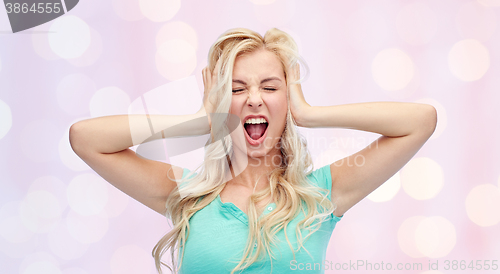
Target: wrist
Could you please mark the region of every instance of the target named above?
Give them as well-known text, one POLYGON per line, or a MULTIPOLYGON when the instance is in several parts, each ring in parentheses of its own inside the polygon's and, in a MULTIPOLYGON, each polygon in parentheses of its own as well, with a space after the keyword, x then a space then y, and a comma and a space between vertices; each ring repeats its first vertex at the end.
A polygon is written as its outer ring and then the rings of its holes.
POLYGON ((310 117, 313 107, 306 103, 301 106, 302 107, 296 108, 295 107, 295 111, 292 112, 293 117, 297 126, 304 127, 310 127, 310 117))
POLYGON ((194 114, 194 118, 197 119, 199 119, 205 117, 206 117, 208 122, 208 127, 206 122, 203 126, 205 128, 204 133, 205 134, 206 134, 210 133, 211 129, 211 123, 210 114, 207 114, 205 109, 203 106, 194 114))

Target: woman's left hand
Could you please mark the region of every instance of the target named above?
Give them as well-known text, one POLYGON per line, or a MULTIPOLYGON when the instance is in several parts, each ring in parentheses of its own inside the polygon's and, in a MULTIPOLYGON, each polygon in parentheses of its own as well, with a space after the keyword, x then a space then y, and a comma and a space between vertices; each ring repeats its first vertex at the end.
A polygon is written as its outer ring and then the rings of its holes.
POLYGON ((297 63, 291 71, 291 75, 289 75, 289 79, 290 79, 288 88, 289 92, 289 99, 290 107, 292 115, 298 126, 305 126, 304 116, 307 112, 307 108, 311 106, 306 102, 301 87, 301 83, 292 84, 300 79, 300 67, 297 63))

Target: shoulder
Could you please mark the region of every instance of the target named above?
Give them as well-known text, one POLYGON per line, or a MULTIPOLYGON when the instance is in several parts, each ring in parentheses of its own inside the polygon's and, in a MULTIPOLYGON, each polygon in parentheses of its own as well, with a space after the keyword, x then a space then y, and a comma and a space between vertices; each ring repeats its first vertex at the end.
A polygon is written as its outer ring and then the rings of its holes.
POLYGON ((189 169, 185 168, 183 168, 183 171, 182 178, 185 178, 191 171, 189 169))
POLYGON ((330 165, 326 165, 313 171, 307 175, 307 177, 308 181, 314 185, 323 189, 325 189, 331 192, 332 182, 331 174, 330 165))
MULTIPOLYGON (((326 165, 313 171, 307 175, 307 178, 309 182, 315 186, 316 186, 327 191, 329 200, 333 202, 332 197, 332 181, 330 165, 326 165)), ((338 221, 343 217, 341 216, 337 216, 333 214, 332 215, 334 219, 334 220, 338 221)))

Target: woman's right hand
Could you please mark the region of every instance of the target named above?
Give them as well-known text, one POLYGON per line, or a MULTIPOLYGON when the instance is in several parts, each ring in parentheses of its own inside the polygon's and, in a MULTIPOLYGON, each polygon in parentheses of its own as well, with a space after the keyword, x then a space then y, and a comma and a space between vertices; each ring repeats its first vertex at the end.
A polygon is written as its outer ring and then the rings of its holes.
POLYGON ((210 98, 209 94, 217 84, 217 80, 218 74, 220 67, 220 61, 218 61, 213 71, 210 71, 209 66, 205 67, 202 71, 204 87, 204 92, 203 105, 201 110, 199 111, 203 111, 203 107, 208 119, 210 127, 211 129, 211 123, 210 114, 214 113, 215 109, 215 107, 214 103, 210 98))

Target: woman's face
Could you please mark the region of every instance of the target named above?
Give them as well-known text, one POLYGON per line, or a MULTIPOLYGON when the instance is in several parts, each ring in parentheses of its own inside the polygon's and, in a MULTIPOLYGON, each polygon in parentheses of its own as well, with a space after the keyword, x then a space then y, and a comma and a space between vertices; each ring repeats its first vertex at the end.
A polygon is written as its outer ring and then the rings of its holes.
POLYGON ((240 142, 234 142, 235 147, 243 151, 246 151, 247 155, 253 158, 257 158, 268 155, 271 156, 277 155, 281 156, 279 144, 280 138, 285 128, 288 104, 287 99, 287 87, 283 67, 280 61, 276 55, 264 49, 261 49, 254 52, 244 54, 236 58, 233 71, 232 94, 232 99, 230 113, 239 117, 243 126, 245 139, 240 137, 240 142), (245 140, 245 147, 243 147, 243 139, 245 140))

